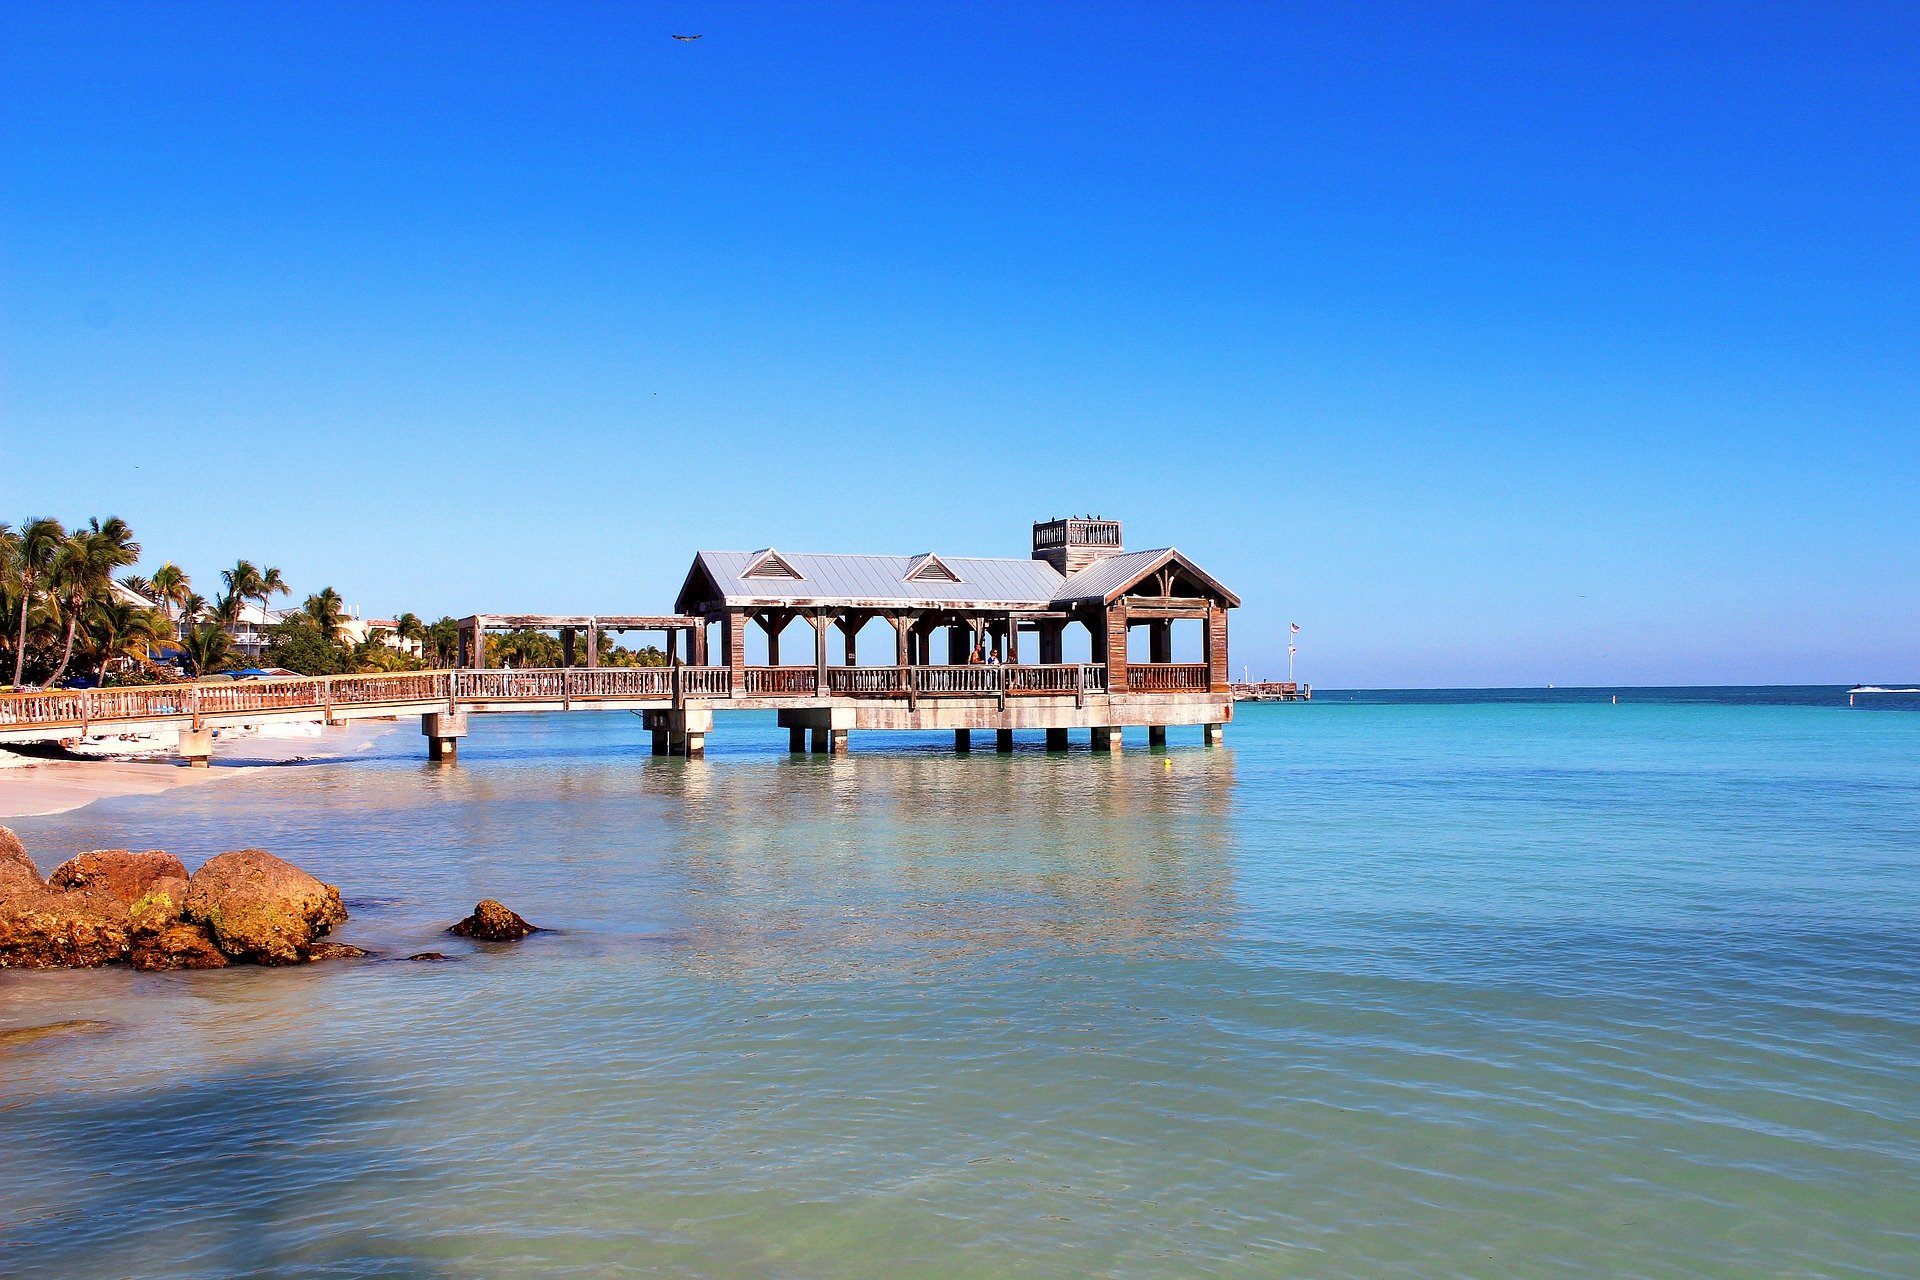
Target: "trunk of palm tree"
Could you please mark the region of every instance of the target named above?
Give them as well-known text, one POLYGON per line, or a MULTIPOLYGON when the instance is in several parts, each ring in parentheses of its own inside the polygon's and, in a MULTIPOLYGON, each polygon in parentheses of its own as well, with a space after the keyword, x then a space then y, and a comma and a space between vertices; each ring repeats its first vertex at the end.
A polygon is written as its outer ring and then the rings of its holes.
POLYGON ((19 686, 23 676, 28 616, 31 604, 31 578, 23 574, 22 583, 21 615, 16 647, 16 659, 12 682, 15 687, 19 686))
POLYGON ((48 690, 55 686, 63 676, 70 663, 76 636, 79 618, 79 601, 74 600, 70 602, 69 615, 62 657, 58 667, 43 687, 48 690))

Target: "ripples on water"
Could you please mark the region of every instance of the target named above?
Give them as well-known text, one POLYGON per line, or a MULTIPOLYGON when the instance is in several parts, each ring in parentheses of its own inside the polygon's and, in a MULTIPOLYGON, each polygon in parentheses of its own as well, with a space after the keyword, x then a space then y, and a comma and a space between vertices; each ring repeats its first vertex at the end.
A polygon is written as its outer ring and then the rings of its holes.
POLYGON ((0 1273, 33 1276, 660 1274, 690 1276, 1723 1276, 1920 1274, 1920 958, 1917 954, 1920 718, 1823 706, 1334 703, 1244 708, 1224 750, 1178 741, 1170 753, 951 755, 946 740, 857 736, 851 758, 787 757, 770 721, 727 719, 703 763, 648 759, 638 720, 616 715, 478 720, 457 769, 425 766, 411 723, 352 765, 289 767, 19 825, 44 866, 93 845, 162 846, 188 859, 259 842, 341 884, 355 912, 343 936, 393 956, 440 948, 457 963, 336 965, 295 972, 0 974, 0 1025, 95 1021, 0 1053, 0 1273), (439 931, 484 895, 557 929, 510 950, 472 949, 439 931))

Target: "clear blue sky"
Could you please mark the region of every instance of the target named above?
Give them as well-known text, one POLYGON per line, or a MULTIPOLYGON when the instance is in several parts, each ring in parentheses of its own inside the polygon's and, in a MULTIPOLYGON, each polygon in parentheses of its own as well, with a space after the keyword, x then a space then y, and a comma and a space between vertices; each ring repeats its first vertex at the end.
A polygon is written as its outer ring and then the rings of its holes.
POLYGON ((330 583, 367 613, 664 609, 697 546, 1024 555, 1031 518, 1090 511, 1126 520, 1129 546, 1178 545, 1241 592, 1234 665, 1283 668, 1286 622, 1301 622, 1302 675, 1324 686, 1829 681, 1920 677, 1920 109, 1920 9, 1910 5, 763 5, 247 4, 8 6, 0 69, 0 516, 117 514, 206 583, 238 555, 281 566, 301 594, 330 583))

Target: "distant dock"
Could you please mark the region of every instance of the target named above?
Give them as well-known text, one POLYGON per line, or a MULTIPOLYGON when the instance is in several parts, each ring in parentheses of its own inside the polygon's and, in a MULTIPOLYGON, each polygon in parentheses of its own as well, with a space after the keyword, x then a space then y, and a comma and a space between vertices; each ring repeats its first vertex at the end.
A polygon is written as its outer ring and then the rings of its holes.
POLYGON ((1290 682, 1267 681, 1263 682, 1235 682, 1230 687, 1234 702, 1311 701, 1312 693, 1311 686, 1290 682))

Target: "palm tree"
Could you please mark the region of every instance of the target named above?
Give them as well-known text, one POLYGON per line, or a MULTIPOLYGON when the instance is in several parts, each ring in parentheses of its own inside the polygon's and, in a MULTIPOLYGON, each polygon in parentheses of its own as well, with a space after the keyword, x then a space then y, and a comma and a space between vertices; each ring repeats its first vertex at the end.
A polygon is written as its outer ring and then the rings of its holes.
POLYGON ((92 652, 98 667, 98 683, 104 687, 110 663, 121 657, 138 655, 145 659, 148 647, 153 640, 164 638, 167 626, 165 619, 157 610, 135 606, 115 598, 109 597, 96 603, 90 612, 88 624, 92 652))
POLYGON ((262 626, 267 622, 267 611, 273 595, 290 595, 290 588, 286 583, 278 567, 269 567, 260 571, 255 589, 250 596, 260 604, 262 615, 262 626))
POLYGON ((410 612, 402 613, 396 620, 394 633, 404 646, 410 643, 417 646, 420 655, 424 656, 427 631, 425 625, 418 616, 410 612))
POLYGON ((208 622, 188 629, 182 637, 183 648, 189 665, 196 676, 204 676, 233 662, 235 652, 231 637, 219 622, 208 622))
POLYGON ((175 609, 184 607, 188 599, 193 598, 190 579, 174 562, 169 561, 162 564, 152 575, 151 584, 155 600, 165 611, 169 627, 175 623, 175 609))
POLYGON ((216 610, 222 622, 231 630, 237 632, 240 625, 245 604, 257 593, 262 579, 258 567, 243 559, 238 561, 233 569, 221 571, 226 592, 216 600, 216 610))
POLYGON ((65 636, 60 663, 44 687, 51 688, 61 680, 70 665, 77 631, 88 606, 111 595, 114 570, 137 562, 141 550, 127 525, 119 517, 110 517, 104 524, 97 517, 89 522, 88 528, 73 532, 57 552, 51 575, 54 593, 65 616, 65 636))
POLYGON ((17 534, 13 558, 19 587, 19 621, 12 683, 18 687, 23 677, 29 614, 33 606, 35 588, 50 571, 57 553, 68 537, 66 531, 58 520, 46 516, 27 520, 17 534))
POLYGON ((304 612, 329 643, 338 642, 345 617, 344 603, 341 596, 330 585, 319 593, 309 596, 303 606, 304 612))

